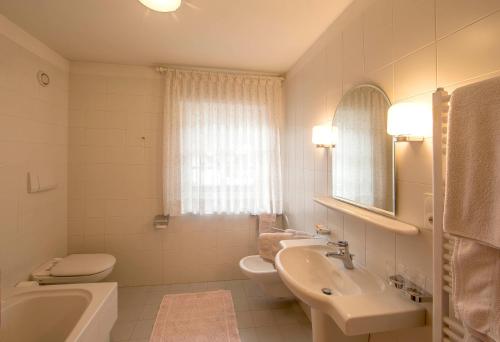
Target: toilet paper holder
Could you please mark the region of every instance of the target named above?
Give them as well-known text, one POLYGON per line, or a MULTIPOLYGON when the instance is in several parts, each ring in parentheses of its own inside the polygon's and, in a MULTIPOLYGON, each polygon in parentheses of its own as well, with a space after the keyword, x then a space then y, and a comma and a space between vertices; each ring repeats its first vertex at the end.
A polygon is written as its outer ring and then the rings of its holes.
POLYGON ((170 215, 156 215, 153 222, 154 226, 155 229, 159 229, 159 230, 168 228, 167 227, 169 222, 170 215))

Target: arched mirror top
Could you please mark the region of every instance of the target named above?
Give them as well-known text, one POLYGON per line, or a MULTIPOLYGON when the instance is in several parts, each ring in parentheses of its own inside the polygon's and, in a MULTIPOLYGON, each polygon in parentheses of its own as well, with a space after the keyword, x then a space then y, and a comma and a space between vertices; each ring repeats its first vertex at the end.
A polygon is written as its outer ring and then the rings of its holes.
POLYGON ((332 152, 332 196, 336 199, 340 200, 377 212, 393 216, 395 215, 394 146, 393 138, 386 133, 387 121, 387 113, 391 104, 389 98, 381 88, 371 84, 364 84, 355 87, 346 92, 337 107, 332 123, 337 133, 337 140, 336 145, 332 152))

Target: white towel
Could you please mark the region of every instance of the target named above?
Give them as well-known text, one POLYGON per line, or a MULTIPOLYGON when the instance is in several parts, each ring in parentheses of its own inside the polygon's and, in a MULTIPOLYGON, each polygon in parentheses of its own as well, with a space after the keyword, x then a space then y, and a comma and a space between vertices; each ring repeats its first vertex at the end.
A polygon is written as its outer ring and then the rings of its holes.
POLYGON ((500 341, 500 250, 488 247, 469 239, 458 238, 455 244, 452 259, 452 283, 454 308, 458 319, 463 322, 467 332, 465 342, 488 341, 500 341))
POLYGON ((454 91, 451 100, 451 107, 448 120, 447 165, 444 218, 444 229, 451 234, 475 240, 479 242, 500 249, 500 78, 494 78, 485 81, 460 88, 454 91))
POLYGON ((312 237, 308 234, 300 231, 292 230, 287 230, 282 233, 264 233, 259 235, 258 244, 259 255, 264 259, 270 261, 274 263, 276 254, 281 250, 280 241, 284 240, 297 239, 306 239, 312 237))
POLYGON ((258 217, 258 226, 259 234, 266 233, 272 233, 273 231, 273 227, 276 221, 276 215, 274 214, 260 214, 258 217))
POLYGON ((281 248, 279 244, 280 241, 290 239, 295 235, 291 233, 264 233, 259 235, 258 241, 258 245, 259 255, 264 259, 270 261, 274 263, 276 254, 278 253, 281 248))
POLYGON ((294 235, 294 237, 307 238, 313 238, 313 235, 309 233, 306 232, 293 229, 287 229, 286 228, 285 233, 290 233, 294 235))
POLYGON ((447 165, 444 217, 444 230, 457 237, 452 259, 452 297, 457 318, 463 322, 466 329, 466 341, 500 341, 500 212, 500 78, 495 78, 457 89, 453 92, 448 122, 447 165))

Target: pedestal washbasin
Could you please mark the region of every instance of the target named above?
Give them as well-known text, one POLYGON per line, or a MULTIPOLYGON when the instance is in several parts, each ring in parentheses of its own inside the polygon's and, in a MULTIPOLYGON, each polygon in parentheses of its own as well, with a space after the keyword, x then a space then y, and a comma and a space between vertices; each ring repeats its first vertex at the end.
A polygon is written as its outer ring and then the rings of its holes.
MULTIPOLYGON (((420 326, 425 325, 425 309, 401 296, 398 290, 386 285, 383 279, 358 264, 351 270, 345 269, 341 260, 326 257, 327 252, 332 252, 332 248, 322 245, 312 246, 293 246, 282 249, 277 255, 275 261, 280 276, 287 287, 299 298, 311 307, 312 311, 323 313, 332 319, 343 334, 347 336, 353 336, 420 326)), ((313 313, 313 329, 320 329, 315 322, 313 313)))

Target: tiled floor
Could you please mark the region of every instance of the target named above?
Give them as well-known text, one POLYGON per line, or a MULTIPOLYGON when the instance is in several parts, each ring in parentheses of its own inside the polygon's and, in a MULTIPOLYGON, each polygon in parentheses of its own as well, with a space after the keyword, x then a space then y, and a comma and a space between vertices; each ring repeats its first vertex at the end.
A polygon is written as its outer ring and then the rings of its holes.
POLYGON ((230 281, 173 285, 136 287, 129 287, 119 288, 119 311, 118 320, 112 332, 112 341, 144 342, 148 341, 161 300, 165 294, 193 292, 221 289, 231 290, 235 306, 240 334, 242 342, 312 342, 310 322, 296 302, 277 300, 267 296, 251 281, 241 280, 239 281, 230 281))

